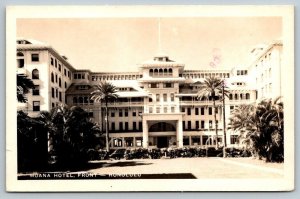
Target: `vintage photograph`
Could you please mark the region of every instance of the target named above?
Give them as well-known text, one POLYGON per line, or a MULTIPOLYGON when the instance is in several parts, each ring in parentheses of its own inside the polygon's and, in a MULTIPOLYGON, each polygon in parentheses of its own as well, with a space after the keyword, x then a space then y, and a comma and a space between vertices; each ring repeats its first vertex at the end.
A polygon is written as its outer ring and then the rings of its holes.
POLYGON ((15 6, 7 9, 7 147, 7 191, 14 191, 289 191, 294 189, 294 69, 293 6, 180 6, 48 7, 42 12, 43 8, 15 6))

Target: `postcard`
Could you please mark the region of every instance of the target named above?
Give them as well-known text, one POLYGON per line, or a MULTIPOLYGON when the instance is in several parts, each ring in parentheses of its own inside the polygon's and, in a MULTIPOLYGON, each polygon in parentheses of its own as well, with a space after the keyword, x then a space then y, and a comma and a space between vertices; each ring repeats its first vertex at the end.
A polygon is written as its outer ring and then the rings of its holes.
POLYGON ((6 34, 7 54, 6 77, 6 174, 7 192, 84 192, 187 191, 292 191, 294 187, 294 132, 294 7, 289 5, 241 6, 159 5, 142 6, 7 6, 6 34))

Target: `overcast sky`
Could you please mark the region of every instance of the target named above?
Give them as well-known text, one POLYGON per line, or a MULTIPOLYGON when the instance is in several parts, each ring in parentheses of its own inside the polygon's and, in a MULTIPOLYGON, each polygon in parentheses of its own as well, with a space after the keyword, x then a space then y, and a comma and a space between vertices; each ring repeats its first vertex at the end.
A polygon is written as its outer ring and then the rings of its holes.
POLYGON ((78 69, 89 69, 95 72, 115 72, 138 71, 137 64, 141 63, 150 59, 160 51, 168 55, 170 59, 184 63, 186 70, 217 69, 228 69, 237 66, 248 66, 250 58, 250 52, 253 47, 259 44, 272 42, 273 40, 280 39, 282 35, 282 22, 280 17, 197 17, 193 18, 160 18, 160 32, 159 29, 159 18, 108 18, 86 19, 17 19, 17 37, 22 37, 34 39, 49 44, 61 54, 66 55, 73 66, 78 69), (159 34, 161 43, 161 49, 159 49, 159 34))

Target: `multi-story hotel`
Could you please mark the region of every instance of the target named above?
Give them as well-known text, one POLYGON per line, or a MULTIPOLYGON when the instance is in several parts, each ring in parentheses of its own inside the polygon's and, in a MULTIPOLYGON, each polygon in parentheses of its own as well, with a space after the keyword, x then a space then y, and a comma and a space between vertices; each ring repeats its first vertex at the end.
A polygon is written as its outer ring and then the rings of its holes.
MULTIPOLYGON (((79 106, 88 111, 91 118, 100 125, 104 132, 104 105, 91 99, 91 93, 94 85, 104 81, 110 82, 118 88, 119 99, 109 104, 109 117, 110 147, 115 148, 140 147, 157 147, 161 148, 173 145, 180 147, 187 146, 201 146, 214 145, 212 139, 215 135, 214 112, 212 100, 208 99, 197 100, 197 94, 199 83, 208 77, 219 77, 224 79, 230 92, 229 97, 225 99, 225 118, 229 120, 231 109, 240 104, 255 103, 259 100, 266 98, 275 98, 281 95, 281 83, 280 76, 282 43, 278 41, 263 48, 259 47, 252 50, 253 62, 249 67, 239 68, 235 67, 231 70, 185 70, 185 64, 172 60, 166 55, 157 55, 151 60, 140 64, 135 72, 116 72, 112 73, 100 72, 93 72, 89 70, 77 70, 68 62, 66 57, 61 55, 51 47, 36 41, 20 38, 17 42, 17 71, 30 77, 36 86, 27 96, 28 103, 20 103, 18 108, 28 112, 29 116, 37 116, 41 110, 49 110, 61 103, 79 106)), ((222 101, 216 100, 217 107, 218 139, 219 144, 223 145, 223 112, 222 101)), ((238 132, 227 131, 227 145, 234 145, 238 144, 237 140, 238 132)))

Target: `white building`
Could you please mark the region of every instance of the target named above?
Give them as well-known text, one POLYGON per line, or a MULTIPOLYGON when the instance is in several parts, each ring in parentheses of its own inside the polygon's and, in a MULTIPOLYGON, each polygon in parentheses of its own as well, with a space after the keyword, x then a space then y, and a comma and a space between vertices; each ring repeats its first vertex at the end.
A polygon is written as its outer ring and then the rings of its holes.
MULTIPOLYGON (((48 110, 60 103, 65 103, 70 106, 77 105, 88 111, 95 122, 102 124, 102 130, 105 131, 103 104, 93 102, 90 97, 94 85, 102 81, 108 81, 114 84, 118 89, 119 100, 109 104, 109 118, 110 144, 112 148, 143 147, 167 147, 173 145, 180 147, 185 146, 197 146, 214 145, 211 138, 215 136, 214 114, 211 100, 197 100, 197 84, 207 77, 215 76, 224 78, 231 94, 226 98, 225 115, 228 120, 232 108, 240 104, 255 103, 259 99, 266 97, 276 97, 280 95, 280 82, 276 81, 280 76, 280 57, 282 44, 276 43, 261 51, 259 56, 249 68, 235 68, 231 70, 185 70, 185 65, 169 59, 168 55, 157 55, 151 60, 140 64, 137 72, 120 72, 116 73, 94 72, 87 70, 75 70, 64 57, 59 55, 52 47, 28 40, 18 40, 17 50, 18 56, 18 73, 24 73, 30 77, 39 88, 39 93, 32 91, 28 96, 28 102, 21 108, 33 116, 37 116, 40 110, 48 110), (256 63, 261 63, 261 59, 264 64, 256 67, 256 63), (37 80, 35 74, 39 74, 37 80)), ((222 145, 223 141, 223 119, 222 102, 217 101, 218 142, 222 145)), ((235 145, 237 141, 237 132, 227 131, 227 145, 235 145)))

